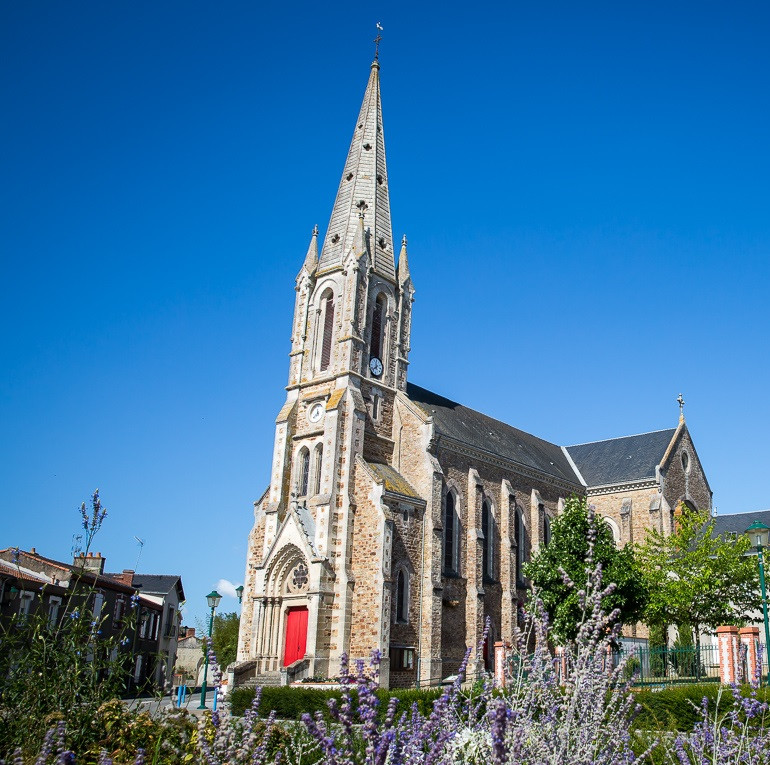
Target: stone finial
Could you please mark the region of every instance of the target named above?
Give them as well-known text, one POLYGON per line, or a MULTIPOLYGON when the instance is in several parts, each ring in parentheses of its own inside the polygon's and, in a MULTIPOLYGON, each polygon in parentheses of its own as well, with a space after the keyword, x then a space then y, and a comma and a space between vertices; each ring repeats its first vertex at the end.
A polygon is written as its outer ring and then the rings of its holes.
POLYGON ((366 239, 364 223, 366 204, 359 205, 358 224, 353 242, 353 253, 358 259, 366 252, 366 239))
POLYGON ((410 280, 410 275, 407 252, 407 238, 405 234, 402 238, 401 248, 399 258, 397 272, 399 285, 403 286, 406 282, 410 280))
POLYGON ((318 264, 318 226, 315 225, 312 232, 311 239, 303 266, 304 269, 311 275, 315 274, 318 264))

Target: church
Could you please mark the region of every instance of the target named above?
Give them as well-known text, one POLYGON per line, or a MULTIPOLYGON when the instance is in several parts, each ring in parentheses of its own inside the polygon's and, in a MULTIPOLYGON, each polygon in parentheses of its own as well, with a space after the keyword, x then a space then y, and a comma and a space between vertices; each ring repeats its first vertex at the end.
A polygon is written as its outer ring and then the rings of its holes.
POLYGON ((276 419, 270 485, 255 505, 254 526, 249 536, 235 684, 274 685, 337 674, 342 653, 367 660, 375 648, 382 654, 381 682, 384 687, 431 686, 456 673, 468 645, 478 644, 488 618, 492 627, 487 643, 511 639, 519 605, 527 598, 521 566, 549 539, 551 522, 571 494, 585 496, 610 526, 619 545, 642 540, 649 526, 670 534, 677 506, 711 508, 711 491, 682 414, 675 428, 571 446, 553 444, 412 383, 409 378, 410 336, 414 295, 406 237, 397 245, 393 239, 380 91, 380 64, 374 60, 323 243, 315 229, 297 276, 286 400, 276 419))

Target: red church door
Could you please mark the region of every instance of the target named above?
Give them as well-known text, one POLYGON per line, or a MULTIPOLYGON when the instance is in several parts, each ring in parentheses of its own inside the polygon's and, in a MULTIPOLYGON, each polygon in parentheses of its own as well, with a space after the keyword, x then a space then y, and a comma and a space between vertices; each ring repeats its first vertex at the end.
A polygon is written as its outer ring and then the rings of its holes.
POLYGON ((307 607, 289 608, 287 613, 285 647, 283 665, 288 666, 294 662, 304 657, 306 650, 307 624, 308 622, 308 611, 307 607))

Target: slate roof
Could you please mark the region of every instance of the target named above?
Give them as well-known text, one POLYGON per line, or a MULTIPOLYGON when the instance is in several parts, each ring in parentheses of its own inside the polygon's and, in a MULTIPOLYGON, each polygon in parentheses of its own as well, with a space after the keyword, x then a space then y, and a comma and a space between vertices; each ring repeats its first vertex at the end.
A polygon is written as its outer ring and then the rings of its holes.
POLYGON ((141 591, 142 594, 150 594, 165 595, 178 585, 181 592, 180 599, 184 601, 184 595, 181 583, 181 577, 174 575, 159 575, 139 574, 135 573, 133 576, 133 586, 141 591))
POLYGON ((422 499, 418 493, 402 475, 392 467, 386 464, 380 463, 369 463, 368 461, 367 465, 375 476, 377 482, 383 485, 385 491, 391 492, 415 499, 422 499))
POLYGON ((560 447, 413 384, 407 383, 407 396, 432 418, 437 434, 450 437, 473 447, 579 486, 580 481, 560 447))
POLYGON ((770 527, 770 510, 764 510, 762 511, 757 511, 733 514, 719 515, 715 518, 714 531, 714 535, 722 535, 726 533, 743 534, 753 521, 758 521, 770 527))
POLYGON ((296 516, 303 531, 308 541, 310 547, 315 556, 318 554, 315 546, 315 539, 316 525, 313 517, 306 505, 296 505, 296 516))
POLYGON ((672 428, 658 431, 565 447, 588 486, 600 486, 654 478, 656 466, 659 465, 676 431, 672 428))

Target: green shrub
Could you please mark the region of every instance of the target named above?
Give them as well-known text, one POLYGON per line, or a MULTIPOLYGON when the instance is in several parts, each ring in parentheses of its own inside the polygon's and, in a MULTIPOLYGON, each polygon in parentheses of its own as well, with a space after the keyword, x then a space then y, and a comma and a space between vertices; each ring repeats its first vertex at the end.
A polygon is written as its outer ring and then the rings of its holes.
MULTIPOLYGON (((320 710, 328 720, 328 701, 332 698, 341 700, 341 692, 336 689, 326 690, 293 686, 263 688, 259 711, 260 716, 265 717, 274 709, 279 720, 300 720, 303 713, 313 714, 320 710)), ((380 702, 379 714, 383 718, 390 698, 399 698, 398 713, 410 710, 413 703, 417 704, 419 711, 423 714, 429 714, 433 706, 433 702, 443 693, 439 687, 428 689, 396 689, 390 690, 382 689, 377 692, 380 702)), ((241 716, 252 703, 256 691, 252 688, 238 688, 231 693, 229 698, 232 715, 241 716)))
MULTIPOLYGON (((717 682, 675 686, 656 691, 646 689, 635 691, 635 698, 641 709, 634 722, 635 730, 658 731, 690 731, 695 723, 701 719, 699 712, 704 697, 708 699, 710 708, 713 712, 720 686, 717 682)), ((728 692, 723 692, 720 708, 727 709, 732 703, 732 695, 728 692)), ((762 701, 770 700, 770 689, 762 688, 757 691, 757 698, 762 701)), ((749 688, 744 686, 743 695, 748 695, 749 688)))

